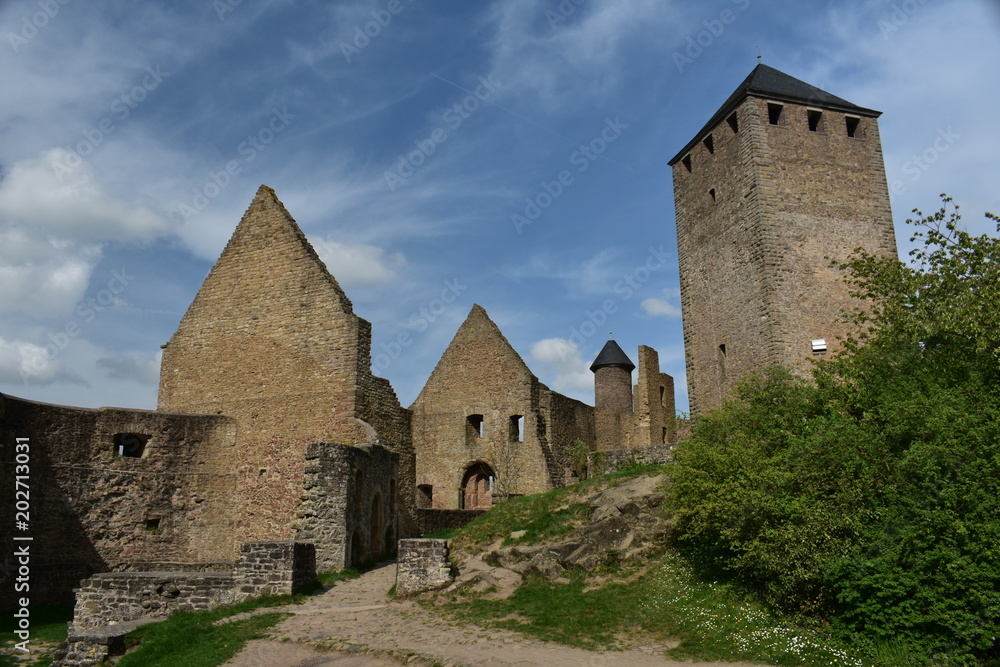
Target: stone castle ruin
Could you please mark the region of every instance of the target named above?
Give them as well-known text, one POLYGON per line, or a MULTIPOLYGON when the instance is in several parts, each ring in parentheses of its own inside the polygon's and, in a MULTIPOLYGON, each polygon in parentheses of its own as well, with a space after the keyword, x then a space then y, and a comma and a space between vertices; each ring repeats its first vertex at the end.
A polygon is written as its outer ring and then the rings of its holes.
MULTIPOLYGON (((99 620, 108 624, 268 591, 288 591, 312 569, 340 569, 394 550, 397 540, 463 524, 502 496, 542 492, 577 480, 579 453, 601 452, 606 460, 669 461, 675 434, 673 379, 660 371, 656 350, 640 345, 636 363, 611 339, 594 361, 595 403, 591 406, 553 391, 539 381, 481 306, 474 305, 411 407, 402 408, 390 383, 371 371, 371 325, 361 317, 274 192, 263 185, 163 351, 157 410, 59 407, 0 394, 0 485, 14 489, 16 438, 31 442, 31 604, 70 600, 78 588, 76 627, 90 627, 102 590, 114 592, 114 613, 99 620)), ((835 316, 850 298, 828 258, 841 259, 858 245, 887 254, 896 252, 876 121, 879 112, 863 109, 760 64, 673 164, 688 381, 694 411, 715 406, 740 374, 777 361, 804 368, 818 338, 831 345, 842 329, 835 316)), ((0 608, 14 607, 13 535, 5 531, 0 608)), ((15 508, 6 502, 0 508, 0 525, 13 526, 15 508)))

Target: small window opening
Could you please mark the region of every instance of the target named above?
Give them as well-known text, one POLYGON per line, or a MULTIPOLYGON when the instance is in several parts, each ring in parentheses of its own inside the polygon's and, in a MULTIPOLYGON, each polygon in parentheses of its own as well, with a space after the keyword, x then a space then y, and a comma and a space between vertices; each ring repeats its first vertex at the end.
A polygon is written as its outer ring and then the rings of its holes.
POLYGON ((718 349, 719 351, 718 359, 719 363, 719 371, 722 382, 725 382, 727 378, 727 370, 726 366, 727 356, 727 348, 726 344, 720 344, 718 349))
POLYGON ((859 117, 847 116, 845 117, 846 125, 847 136, 856 139, 861 119, 859 117))
POLYGON ((152 532, 156 532, 159 530, 160 520, 159 518, 150 518, 145 521, 145 526, 146 530, 152 532))
POLYGON ((709 194, 712 200, 716 202, 716 190, 713 188, 709 190, 709 194))
POLYGON ((484 416, 479 414, 468 415, 467 420, 468 426, 475 436, 480 438, 484 436, 484 416))
POLYGON ((509 432, 509 439, 513 442, 524 442, 524 417, 520 415, 513 415, 510 417, 509 432))
POLYGON ((768 111, 769 123, 772 125, 779 125, 781 118, 783 107, 783 105, 774 103, 768 103, 768 111))
POLYGON ((733 112, 727 119, 727 121, 734 134, 739 132, 738 116, 736 112, 733 112))
POLYGON ((430 508, 433 504, 433 486, 429 484, 423 484, 417 486, 418 493, 417 502, 418 507, 423 508, 430 508))
POLYGON ((682 159, 682 163, 688 172, 692 172, 692 167, 691 156, 687 155, 682 159))
POLYGON ((668 429, 664 426, 662 429, 661 444, 666 444, 667 442, 668 429))
POLYGON ((149 435, 130 433, 119 433, 114 436, 113 447, 114 455, 122 457, 126 457, 141 458, 150 437, 149 435))
POLYGON ((665 404, 665 389, 664 385, 659 387, 660 403, 661 407, 666 407, 665 404))
POLYGON ((714 154, 714 138, 710 133, 703 141, 704 145, 709 152, 709 153, 714 154))
POLYGON ((818 110, 807 109, 809 131, 816 132, 821 131, 822 112, 818 110))

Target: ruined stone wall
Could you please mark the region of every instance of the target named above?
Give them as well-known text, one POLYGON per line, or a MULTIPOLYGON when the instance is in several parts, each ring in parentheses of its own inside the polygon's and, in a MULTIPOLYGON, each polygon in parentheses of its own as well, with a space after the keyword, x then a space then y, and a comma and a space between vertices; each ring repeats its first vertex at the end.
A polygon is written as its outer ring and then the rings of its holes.
POLYGON ((405 539, 400 541, 397 563, 396 586, 396 596, 402 597, 426 591, 439 589, 450 584, 453 580, 449 558, 450 546, 448 540, 436 539, 405 539))
POLYGON ((545 430, 543 438, 550 470, 550 480, 553 487, 560 487, 572 482, 572 463, 569 451, 577 441, 585 443, 588 447, 593 448, 595 440, 595 411, 591 406, 548 389, 543 385, 542 399, 540 409, 540 418, 545 430))
POLYGON ((442 509, 432 509, 424 508, 416 510, 418 526, 418 534, 421 536, 434 534, 444 530, 455 529, 463 527, 476 518, 484 514, 486 510, 442 509))
POLYGON ((483 309, 477 304, 458 331, 411 408, 413 415, 413 441, 416 454, 417 484, 433 487, 433 508, 461 508, 461 486, 465 472, 476 462, 488 463, 498 477, 507 473, 512 482, 512 492, 518 494, 537 493, 551 488, 550 473, 540 433, 547 433, 550 425, 538 421, 543 388, 483 309), (523 417, 523 441, 518 441, 512 431, 512 417, 523 417), (482 436, 469 420, 475 415, 482 418, 482 436))
MULTIPOLYGON (((376 429, 378 437, 406 460, 412 456, 407 417, 387 382, 372 376, 370 366, 371 325, 354 314, 352 304, 271 189, 262 186, 164 351, 161 372, 159 403, 161 409, 227 414, 238 422, 236 491, 250 509, 233 527, 232 546, 251 541, 292 538, 304 476, 306 446, 311 442, 365 443, 373 440, 362 420, 376 429)), ((404 494, 413 487, 408 481, 404 494)))
POLYGON ((674 445, 654 445, 650 446, 625 448, 592 453, 588 460, 588 475, 591 476, 609 473, 628 467, 636 465, 663 465, 674 461, 674 445))
MULTIPOLYGON (((231 531, 238 508, 232 497, 235 424, 228 417, 188 415, 110 408, 95 410, 45 404, 0 395, 0 488, 14 490, 15 438, 29 438, 30 529, 24 534, 31 536, 31 602, 69 601, 72 587, 92 573, 124 568, 132 562, 181 564, 225 560, 231 549, 231 531), (140 457, 119 455, 123 434, 130 449, 145 438, 140 457)), ((11 503, 0 503, 0 520, 7 526, 14 526, 14 508, 11 503)), ((0 607, 12 606, 12 587, 6 579, 0 589, 0 607)), ((4 554, 13 554, 12 530, 3 532, 4 554)))
POLYGON ((725 119, 710 131, 711 145, 700 141, 673 169, 688 385, 692 414, 716 406, 740 377, 755 369, 784 362, 802 371, 808 367, 811 339, 824 338, 831 347, 846 328, 836 322, 841 309, 850 305, 846 287, 830 264, 859 246, 888 256, 896 253, 876 118, 861 118, 858 137, 848 138, 844 113, 824 109, 820 131, 810 132, 805 105, 785 103, 779 125, 769 124, 767 100, 749 96, 735 109, 736 129, 725 119))
POLYGON ((313 443, 307 449, 305 478, 297 522, 297 540, 315 544, 317 568, 321 571, 336 570, 362 563, 394 549, 399 533, 400 502, 398 480, 399 456, 380 445, 347 446, 325 443, 313 443))
POLYGON ((638 447, 670 443, 674 442, 675 403, 673 378, 668 374, 660 372, 658 353, 651 347, 640 345, 637 366, 638 374, 637 383, 634 388, 635 414, 635 429, 631 442, 631 446, 638 447))

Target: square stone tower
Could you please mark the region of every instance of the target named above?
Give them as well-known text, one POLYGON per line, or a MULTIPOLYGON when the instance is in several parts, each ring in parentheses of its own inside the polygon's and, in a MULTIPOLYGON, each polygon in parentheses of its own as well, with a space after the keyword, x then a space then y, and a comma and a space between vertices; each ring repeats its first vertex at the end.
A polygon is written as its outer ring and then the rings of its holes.
POLYGON ((780 363, 805 374, 821 340, 831 352, 848 329, 840 314, 854 305, 840 272, 831 265, 860 247, 884 257, 897 254, 877 120, 880 112, 860 107, 760 63, 707 123, 672 160, 687 375, 692 414, 717 406, 740 377, 751 371, 780 363))

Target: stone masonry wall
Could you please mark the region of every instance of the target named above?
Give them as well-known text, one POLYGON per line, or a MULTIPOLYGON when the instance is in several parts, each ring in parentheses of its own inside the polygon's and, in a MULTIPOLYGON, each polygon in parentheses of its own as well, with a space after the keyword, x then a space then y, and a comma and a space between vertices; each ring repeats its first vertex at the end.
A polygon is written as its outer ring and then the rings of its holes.
POLYGON ((823 109, 819 131, 809 130, 806 105, 785 103, 779 124, 769 124, 767 100, 750 96, 735 109, 736 130, 725 119, 710 131, 713 144, 699 143, 673 169, 687 372, 693 414, 716 406, 740 377, 753 370, 781 362, 805 372, 811 356, 810 340, 824 337, 832 351, 846 327, 837 321, 841 309, 852 304, 838 272, 830 267, 831 261, 842 260, 858 245, 885 256, 895 256, 895 243, 876 118, 862 117, 857 137, 847 137, 845 113, 823 109))
MULTIPOLYGON (((232 531, 231 558, 240 542, 291 538, 304 479, 306 448, 310 442, 336 442, 352 445, 373 441, 363 421, 375 429, 379 440, 402 457, 404 473, 412 478, 412 449, 407 416, 387 381, 373 377, 370 367, 370 324, 354 314, 352 304, 270 187, 262 186, 166 347, 161 367, 159 408, 230 415, 238 422, 236 491, 253 510, 240 517, 232 531)), ((408 480, 402 493, 409 494, 413 485, 408 480)))
MULTIPOLYGON (((0 487, 14 489, 14 445, 17 438, 29 438, 30 529, 25 533, 34 538, 31 544, 31 603, 70 601, 72 588, 82 579, 96 572, 121 569, 133 562, 157 563, 186 564, 225 560, 237 508, 231 497, 235 425, 230 418, 107 408, 95 410, 57 406, 0 395, 0 487), (122 434, 130 450, 145 438, 140 456, 119 456, 122 434)), ((0 609, 14 606, 7 572, 0 574, 0 609)), ((14 505, 0 502, 0 522, 14 526, 14 505)), ((5 554, 13 554, 12 531, 3 531, 0 541, 5 554)))
POLYGON ((314 443, 307 448, 305 478, 298 515, 297 539, 316 544, 316 566, 320 571, 337 570, 362 563, 394 548, 399 533, 398 520, 400 504, 398 474, 399 456, 379 445, 347 446, 325 443, 314 443))
POLYGON ((402 597, 426 591, 438 589, 450 584, 453 580, 449 558, 449 540, 433 539, 400 539, 397 562, 396 595, 402 597))
POLYGON ((674 461, 674 445, 654 445, 652 446, 626 448, 592 453, 588 461, 588 475, 591 476, 609 473, 631 465, 663 465, 674 461))
POLYGON ((458 331, 411 408, 413 415, 413 438, 417 465, 416 484, 432 486, 433 508, 459 509, 462 505, 462 482, 465 474, 473 464, 484 463, 493 468, 497 477, 509 476, 515 494, 537 493, 552 488, 551 476, 561 477, 561 471, 550 471, 543 443, 551 426, 538 419, 544 389, 481 306, 476 305, 458 331), (512 431, 512 417, 523 417, 523 441, 518 441, 512 431), (469 421, 476 416, 482 419, 482 435, 469 421))

